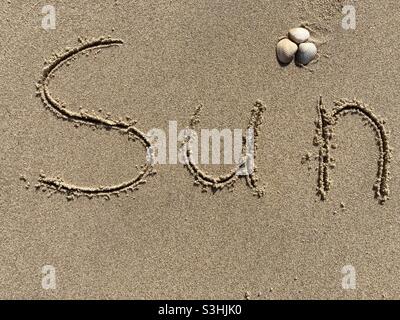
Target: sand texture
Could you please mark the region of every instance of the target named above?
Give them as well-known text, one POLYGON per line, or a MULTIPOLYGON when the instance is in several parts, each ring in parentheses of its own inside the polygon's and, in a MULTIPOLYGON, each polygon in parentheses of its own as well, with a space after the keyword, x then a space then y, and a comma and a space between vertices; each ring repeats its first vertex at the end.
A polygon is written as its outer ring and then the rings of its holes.
POLYGON ((61 299, 387 299, 400 298, 400 131, 399 86, 400 1, 394 0, 375 1, 301 0, 245 0, 147 1, 109 0, 97 1, 55 0, 56 29, 44 30, 42 24, 44 1, 1 1, 0 79, 2 88, 0 103, 0 298, 61 299), (244 177, 234 174, 246 164, 246 138, 241 142, 241 164, 207 165, 193 161, 190 139, 179 140, 177 148, 184 148, 188 163, 153 164, 148 158, 153 143, 146 133, 153 128, 169 131, 169 121, 176 121, 178 129, 199 130, 209 128, 254 129, 254 172, 244 177), (290 28, 305 25, 318 48, 319 58, 308 66, 280 65, 276 57, 276 43, 290 28), (351 31, 341 27, 343 3, 356 7, 357 27, 351 31), (55 266, 57 288, 44 290, 42 266, 55 266), (356 272, 356 289, 344 289, 342 267, 352 266, 356 272))

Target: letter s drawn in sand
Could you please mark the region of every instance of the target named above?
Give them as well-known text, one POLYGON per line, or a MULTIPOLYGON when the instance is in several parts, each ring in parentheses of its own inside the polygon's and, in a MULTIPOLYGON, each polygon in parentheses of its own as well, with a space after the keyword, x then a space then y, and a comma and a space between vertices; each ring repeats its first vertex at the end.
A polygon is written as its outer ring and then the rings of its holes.
POLYGON ((150 175, 154 174, 152 161, 151 144, 145 134, 135 127, 133 123, 108 119, 103 118, 83 111, 77 112, 70 110, 62 103, 53 98, 48 88, 50 80, 56 71, 63 65, 69 62, 80 54, 85 53, 91 50, 123 45, 123 40, 107 38, 100 38, 89 41, 80 40, 81 45, 67 51, 60 55, 55 55, 55 58, 44 68, 42 76, 37 85, 38 92, 37 92, 45 106, 49 108, 56 116, 77 124, 82 124, 90 126, 99 127, 116 130, 124 134, 133 139, 138 138, 141 143, 147 151, 148 160, 146 164, 142 167, 142 171, 134 178, 128 181, 114 186, 98 187, 86 187, 78 186, 64 182, 61 178, 48 178, 42 175, 39 180, 39 184, 59 192, 67 193, 67 199, 71 200, 76 196, 85 195, 89 198, 95 196, 103 196, 107 198, 112 194, 119 194, 120 191, 136 190, 138 186, 146 182, 145 178, 150 175))

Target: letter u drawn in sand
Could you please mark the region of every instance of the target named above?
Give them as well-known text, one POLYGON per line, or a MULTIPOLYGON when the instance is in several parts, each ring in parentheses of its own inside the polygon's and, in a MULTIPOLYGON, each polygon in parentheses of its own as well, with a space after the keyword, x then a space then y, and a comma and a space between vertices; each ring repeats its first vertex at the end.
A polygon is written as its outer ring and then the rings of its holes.
MULTIPOLYGON (((52 97, 51 93, 48 87, 51 79, 56 71, 65 64, 73 60, 78 56, 93 50, 122 45, 122 40, 107 38, 100 38, 89 41, 80 40, 81 45, 72 49, 67 50, 65 53, 55 56, 44 68, 42 76, 37 85, 38 92, 37 92, 45 106, 51 110, 57 117, 64 119, 76 124, 81 124, 98 128, 103 128, 115 130, 127 135, 132 140, 138 139, 146 150, 148 157, 152 158, 151 149, 151 144, 146 135, 131 123, 118 120, 107 119, 84 111, 76 112, 71 110, 63 103, 52 97)), ((138 186, 146 182, 146 177, 154 173, 151 158, 147 163, 142 166, 142 170, 137 176, 130 180, 117 185, 101 187, 87 187, 70 184, 65 182, 60 178, 49 178, 43 175, 39 179, 39 184, 57 191, 66 193, 68 199, 72 199, 76 196, 85 195, 89 197, 98 196, 103 196, 107 198, 112 194, 119 194, 121 191, 136 190, 138 186)))
MULTIPOLYGON (((251 115, 247 129, 247 135, 242 137, 242 143, 241 160, 239 164, 226 175, 217 176, 213 176, 199 168, 193 159, 192 155, 192 151, 190 147, 192 137, 188 136, 187 137, 183 144, 185 160, 185 166, 194 177, 196 185, 201 185, 206 192, 208 187, 214 192, 225 188, 232 189, 239 178, 240 177, 245 177, 247 184, 254 192, 253 194, 259 197, 263 196, 265 192, 264 187, 258 187, 258 177, 256 176, 257 168, 254 164, 256 157, 257 144, 259 135, 259 131, 263 121, 263 114, 266 109, 262 101, 258 100, 254 105, 251 111, 251 115)), ((189 128, 192 133, 199 122, 199 115, 201 110, 201 106, 196 109, 196 110, 191 119, 189 128)))
POLYGON ((391 158, 391 150, 388 143, 388 135, 384 125, 385 121, 378 118, 375 113, 364 104, 356 100, 348 100, 342 99, 336 102, 333 110, 329 114, 323 104, 321 96, 317 107, 318 117, 316 124, 316 136, 314 142, 319 148, 318 186, 317 191, 323 201, 325 200, 331 184, 329 173, 329 169, 334 167, 333 163, 334 159, 330 155, 330 150, 331 146, 330 142, 333 136, 333 129, 335 125, 340 118, 349 114, 361 116, 369 124, 376 134, 376 139, 379 150, 379 157, 377 162, 378 166, 376 180, 373 189, 375 192, 375 197, 379 200, 382 205, 388 199, 389 193, 388 181, 389 183, 389 166, 391 158))

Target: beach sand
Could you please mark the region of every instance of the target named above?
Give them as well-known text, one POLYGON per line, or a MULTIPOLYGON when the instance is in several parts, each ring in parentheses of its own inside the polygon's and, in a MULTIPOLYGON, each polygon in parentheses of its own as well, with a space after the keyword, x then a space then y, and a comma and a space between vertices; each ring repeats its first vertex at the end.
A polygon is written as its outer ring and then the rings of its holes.
MULTIPOLYGON (((397 47, 400 2, 394 0, 345 2, 356 7, 357 25, 355 31, 341 28, 341 0, 243 1, 100 1, 54 0, 57 22, 55 30, 44 30, 41 25, 43 1, 10 1, 0 3, 2 26, 0 52, 2 94, 0 100, 0 298, 63 299, 362 299, 400 298, 399 158, 400 116, 397 93, 400 82, 400 66, 397 47), (103 118, 137 120, 136 127, 145 133, 153 128, 168 130, 168 121, 177 121, 179 130, 187 127, 197 106, 202 105, 198 128, 246 128, 255 102, 259 99, 265 104, 264 120, 259 132, 256 162, 260 186, 265 186, 265 194, 259 198, 243 179, 239 179, 232 190, 202 192, 201 186, 194 186, 194 176, 180 164, 155 165, 155 170, 137 190, 108 196, 67 198, 66 194, 55 192, 39 183, 40 176, 60 177, 70 184, 95 188, 119 184, 136 176, 146 162, 146 153, 140 141, 132 141, 115 130, 102 130, 56 117, 36 93, 46 62, 53 54, 80 46, 79 38, 109 37, 124 40, 122 45, 93 51, 61 67, 50 82, 49 90, 75 113, 81 107, 103 118), (372 187, 376 182, 380 149, 376 142, 377 134, 356 115, 342 116, 335 126, 330 151, 336 166, 328 169, 331 185, 323 202, 317 191, 320 146, 312 142, 316 133, 317 108, 320 95, 329 114, 338 99, 355 99, 369 105, 377 116, 385 119, 384 127, 389 133, 387 143, 393 150, 390 164, 385 162, 390 172, 390 199, 381 204, 372 187), (278 65, 275 53, 276 42, 291 28, 307 21, 319 47, 320 60, 307 68, 278 65), (46 265, 55 266, 56 289, 43 290, 41 268, 46 265), (356 290, 342 288, 342 267, 351 265, 356 272, 356 290)), ((218 175, 227 173, 233 166, 199 165, 202 170, 218 175)))

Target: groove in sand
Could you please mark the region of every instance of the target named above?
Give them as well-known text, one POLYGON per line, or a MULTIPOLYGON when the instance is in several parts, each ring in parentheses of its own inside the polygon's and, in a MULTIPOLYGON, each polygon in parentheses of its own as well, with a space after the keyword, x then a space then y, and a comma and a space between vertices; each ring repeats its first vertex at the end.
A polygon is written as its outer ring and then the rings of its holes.
MULTIPOLYGON (((60 67, 74 59, 81 54, 93 50, 122 45, 123 40, 102 37, 88 41, 80 40, 81 44, 80 46, 70 49, 61 54, 56 54, 43 70, 43 74, 37 85, 38 92, 37 92, 45 106, 49 108, 57 117, 67 120, 76 124, 82 124, 99 128, 104 128, 116 130, 123 134, 127 134, 130 139, 135 140, 137 137, 146 149, 147 155, 151 158, 151 143, 143 132, 136 128, 133 123, 120 120, 107 119, 84 111, 76 112, 68 109, 65 104, 52 97, 48 87, 51 79, 60 67)), ((136 190, 138 186, 146 182, 145 178, 150 175, 155 173, 151 161, 142 166, 142 171, 134 178, 129 181, 114 186, 98 187, 84 187, 78 186, 64 182, 61 178, 49 178, 42 174, 39 180, 39 186, 47 187, 56 191, 66 193, 68 199, 72 199, 76 196, 85 195, 89 197, 96 196, 105 196, 107 199, 112 193, 118 195, 121 191, 136 190)))
POLYGON ((364 104, 356 100, 350 100, 342 99, 336 102, 334 108, 329 115, 322 101, 322 97, 320 97, 317 109, 318 115, 315 144, 319 146, 319 150, 318 185, 317 192, 320 196, 321 200, 325 200, 331 184, 329 173, 329 169, 333 167, 333 163, 334 159, 330 157, 330 142, 333 136, 333 130, 334 126, 340 118, 348 114, 360 115, 373 129, 376 135, 376 139, 379 150, 378 167, 376 178, 376 182, 373 187, 375 192, 375 196, 382 205, 389 197, 389 188, 388 184, 390 175, 389 168, 391 157, 391 149, 388 142, 388 135, 384 125, 384 120, 380 120, 376 114, 364 104))
MULTIPOLYGON (((251 173, 249 173, 248 167, 249 156, 246 151, 250 141, 245 141, 247 140, 246 136, 243 136, 242 143, 241 163, 227 174, 226 175, 214 176, 199 168, 194 162, 192 158, 192 152, 190 148, 190 137, 183 142, 183 147, 186 147, 185 155, 186 157, 186 162, 185 166, 195 179, 195 184, 199 184, 203 186, 203 191, 207 191, 208 187, 214 192, 225 188, 232 189, 239 177, 245 177, 248 186, 254 191, 254 195, 259 197, 263 196, 265 192, 264 187, 258 187, 258 179, 256 175, 257 169, 255 165, 251 173), (246 170, 246 174, 242 176, 237 173, 242 170, 246 170)), ((263 122, 263 114, 266 109, 263 103, 258 100, 252 109, 249 124, 247 128, 253 131, 254 141, 253 160, 251 161, 255 162, 256 156, 256 151, 258 146, 257 142, 260 128, 263 122)), ((189 127, 193 131, 199 122, 199 115, 201 110, 201 106, 196 108, 195 112, 191 119, 189 127)))

